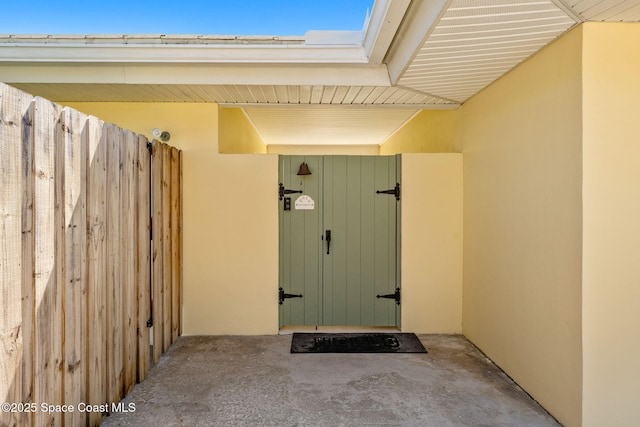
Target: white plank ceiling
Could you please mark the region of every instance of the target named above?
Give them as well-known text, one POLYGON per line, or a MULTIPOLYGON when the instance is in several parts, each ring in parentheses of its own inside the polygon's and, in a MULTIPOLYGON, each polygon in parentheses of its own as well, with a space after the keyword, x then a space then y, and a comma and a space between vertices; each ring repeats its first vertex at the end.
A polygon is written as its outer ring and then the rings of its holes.
POLYGON ((437 22, 428 31, 428 36, 397 82, 398 85, 453 101, 462 103, 580 22, 593 21, 614 21, 636 22, 640 20, 640 0, 452 0, 437 22))
POLYGON ((459 102, 463 102, 550 42, 576 23, 551 1, 535 1, 515 2, 511 0, 454 0, 446 11, 397 84, 459 102))
POLYGON ((213 102, 221 104, 242 106, 247 105, 340 105, 425 108, 431 106, 437 106, 441 108, 456 107, 456 103, 411 89, 399 87, 315 85, 213 85, 157 84, 94 84, 62 83, 53 85, 45 83, 22 83, 14 85, 22 90, 61 102, 213 102))
MULTIPOLYGON (((431 25, 419 21, 405 20, 423 28, 410 32, 400 24, 394 40, 403 44, 403 34, 419 34, 414 55, 410 57, 396 80, 386 86, 354 85, 335 86, 324 80, 312 85, 231 84, 139 84, 73 82, 45 83, 36 81, 13 83, 17 87, 31 93, 57 101, 213 102, 243 108, 268 144, 380 144, 421 108, 446 109, 455 108, 526 59, 581 22, 593 21, 640 22, 640 0, 450 0, 431 25)), ((26 36, 19 42, 29 44, 35 36, 26 36)), ((17 44, 15 40, 6 44, 14 49, 17 44)))
POLYGON ((587 21, 632 22, 640 20, 640 2, 637 0, 562 0, 562 3, 580 16, 583 21, 587 21))
POLYGON ((266 144, 285 145, 378 145, 399 128, 417 112, 412 109, 341 108, 320 108, 291 106, 287 108, 246 107, 244 111, 259 131, 266 144))

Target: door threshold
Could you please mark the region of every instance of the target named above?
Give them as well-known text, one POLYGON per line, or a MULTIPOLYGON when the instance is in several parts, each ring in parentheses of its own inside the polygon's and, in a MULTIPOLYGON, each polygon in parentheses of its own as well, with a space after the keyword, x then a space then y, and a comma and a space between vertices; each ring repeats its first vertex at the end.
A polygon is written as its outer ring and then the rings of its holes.
POLYGON ((278 335, 289 335, 295 333, 373 333, 396 332, 400 332, 399 328, 394 326, 390 327, 362 326, 285 326, 280 328, 278 335))

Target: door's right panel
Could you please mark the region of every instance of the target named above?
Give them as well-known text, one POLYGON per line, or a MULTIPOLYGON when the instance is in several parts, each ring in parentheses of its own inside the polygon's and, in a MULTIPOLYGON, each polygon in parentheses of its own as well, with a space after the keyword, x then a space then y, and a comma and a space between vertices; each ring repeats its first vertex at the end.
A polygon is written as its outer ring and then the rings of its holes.
POLYGON ((376 194, 376 190, 385 190, 393 188, 397 181, 396 157, 326 156, 324 163, 324 229, 333 232, 328 254, 325 240, 323 258, 322 325, 397 326, 397 307, 393 299, 376 299, 377 295, 393 294, 397 281, 397 269, 396 226, 398 203, 393 195, 376 194))

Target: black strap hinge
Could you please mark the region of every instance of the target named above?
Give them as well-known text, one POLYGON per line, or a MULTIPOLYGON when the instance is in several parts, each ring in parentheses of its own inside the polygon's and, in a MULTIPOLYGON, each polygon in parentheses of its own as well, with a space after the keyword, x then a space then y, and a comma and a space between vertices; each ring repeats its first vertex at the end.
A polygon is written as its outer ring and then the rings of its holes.
POLYGON ((279 304, 282 305, 285 299, 292 298, 303 298, 303 294, 291 294, 285 293, 283 288, 281 286, 279 289, 279 304))
POLYGON ((387 194, 394 195, 397 201, 401 200, 400 199, 400 184, 396 183, 395 187, 393 189, 387 190, 380 190, 376 191, 376 194, 387 194))
POLYGON ((281 183, 279 183, 279 200, 283 200, 284 196, 284 195, 289 194, 298 193, 302 194, 304 192, 301 190, 295 190, 285 189, 284 185, 281 183))
POLYGON ((376 298, 394 299, 397 305, 400 305, 401 297, 400 292, 400 288, 396 288, 394 293, 390 294, 381 295, 377 295, 376 298))

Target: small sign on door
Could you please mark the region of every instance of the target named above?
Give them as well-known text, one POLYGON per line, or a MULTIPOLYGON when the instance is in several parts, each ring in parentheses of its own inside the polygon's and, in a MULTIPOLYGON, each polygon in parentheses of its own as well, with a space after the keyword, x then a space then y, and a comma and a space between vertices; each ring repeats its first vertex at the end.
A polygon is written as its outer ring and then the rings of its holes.
POLYGON ((295 200, 295 204, 294 205, 296 210, 313 210, 315 206, 314 200, 309 196, 307 195, 301 195, 295 200))

